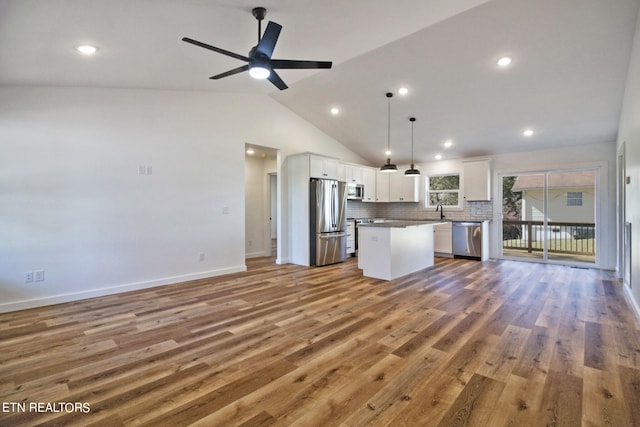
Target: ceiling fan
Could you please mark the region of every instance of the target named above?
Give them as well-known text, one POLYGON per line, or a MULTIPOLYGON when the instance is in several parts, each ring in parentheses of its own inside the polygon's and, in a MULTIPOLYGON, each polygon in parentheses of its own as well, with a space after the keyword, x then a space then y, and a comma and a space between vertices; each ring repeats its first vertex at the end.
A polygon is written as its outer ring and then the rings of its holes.
POLYGON ((257 7, 252 10, 253 15, 258 21, 258 44, 252 48, 247 56, 242 55, 209 45, 187 37, 182 38, 183 41, 247 62, 247 64, 237 68, 210 77, 210 79, 219 79, 243 72, 248 70, 251 76, 257 79, 267 79, 281 90, 289 88, 276 72, 275 69, 330 69, 333 63, 329 61, 318 61, 296 60, 274 59, 271 58, 281 30, 282 26, 269 20, 265 32, 261 36, 261 22, 266 15, 266 9, 262 7, 257 7))

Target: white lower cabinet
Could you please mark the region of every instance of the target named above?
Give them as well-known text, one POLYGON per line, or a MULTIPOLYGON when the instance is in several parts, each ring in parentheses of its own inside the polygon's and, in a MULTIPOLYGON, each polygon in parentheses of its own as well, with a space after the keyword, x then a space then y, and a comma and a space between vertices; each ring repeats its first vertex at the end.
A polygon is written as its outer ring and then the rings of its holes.
POLYGON ((452 222, 448 222, 440 225, 434 225, 434 252, 441 255, 449 256, 453 256, 452 233, 452 222))
POLYGON ((356 225, 355 224, 355 220, 347 220, 347 227, 346 231, 347 235, 346 244, 346 251, 347 255, 351 255, 355 254, 355 230, 356 225))

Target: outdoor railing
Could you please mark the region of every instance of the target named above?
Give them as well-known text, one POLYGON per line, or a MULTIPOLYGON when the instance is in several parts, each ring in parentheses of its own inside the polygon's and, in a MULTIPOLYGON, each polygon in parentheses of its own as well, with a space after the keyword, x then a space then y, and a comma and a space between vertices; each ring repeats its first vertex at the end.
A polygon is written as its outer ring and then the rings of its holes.
POLYGON ((545 233, 548 243, 548 252, 553 253, 578 255, 595 256, 595 223, 548 222, 546 229, 542 221, 529 221, 503 220, 503 249, 525 250, 529 253, 543 251, 545 233))

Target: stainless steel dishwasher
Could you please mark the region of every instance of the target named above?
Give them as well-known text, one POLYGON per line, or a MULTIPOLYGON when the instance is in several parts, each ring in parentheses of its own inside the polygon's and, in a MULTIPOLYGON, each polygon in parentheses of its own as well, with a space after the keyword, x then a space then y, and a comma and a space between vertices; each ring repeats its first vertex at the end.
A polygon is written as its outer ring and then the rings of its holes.
POLYGON ((454 221, 452 224, 453 252, 454 257, 469 258, 481 260, 482 256, 482 224, 478 222, 458 222, 454 221))

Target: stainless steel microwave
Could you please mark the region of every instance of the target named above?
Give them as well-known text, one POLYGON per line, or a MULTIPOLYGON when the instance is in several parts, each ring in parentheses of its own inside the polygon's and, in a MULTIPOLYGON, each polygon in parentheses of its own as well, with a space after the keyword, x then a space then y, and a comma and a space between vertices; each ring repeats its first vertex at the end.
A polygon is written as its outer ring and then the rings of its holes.
POLYGON ((364 194, 364 186, 361 184, 351 183, 347 183, 347 199, 354 200, 363 200, 364 194))

